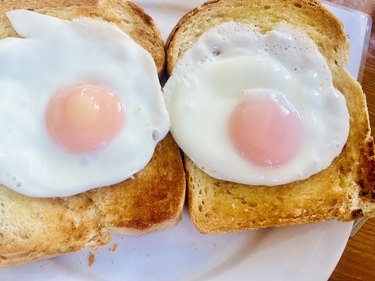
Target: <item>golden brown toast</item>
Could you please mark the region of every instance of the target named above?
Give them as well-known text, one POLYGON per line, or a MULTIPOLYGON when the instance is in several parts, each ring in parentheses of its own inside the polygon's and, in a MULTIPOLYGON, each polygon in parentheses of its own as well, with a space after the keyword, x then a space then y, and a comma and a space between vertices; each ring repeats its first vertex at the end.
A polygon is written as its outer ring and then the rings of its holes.
POLYGON ((342 23, 316 0, 285 0, 281 1, 265 0, 215 0, 209 1, 186 14, 176 25, 167 42, 167 68, 170 75, 178 61, 195 42, 200 35, 217 24, 228 21, 234 21, 254 24, 263 32, 271 30, 281 21, 285 21, 309 35, 315 42, 328 63, 333 76, 334 85, 345 97, 350 116, 350 130, 347 142, 342 152, 331 164, 328 168, 307 179, 278 186, 256 186, 237 184, 212 178, 203 172, 185 155, 185 162, 188 188, 189 210, 191 218, 198 230, 204 233, 213 233, 245 230, 255 228, 307 223, 333 219, 345 221, 364 216, 375 216, 375 163, 373 139, 371 135, 365 96, 359 83, 355 81, 345 68, 348 61, 349 45, 342 23))
MULTIPOLYGON (((175 225, 180 220, 185 194, 185 176, 179 149, 171 137, 167 135, 165 139, 158 144, 152 159, 148 165, 131 179, 111 186, 100 188, 65 198, 31 198, 12 191, 6 187, 0 185, 0 267, 38 260, 80 250, 86 248, 97 249, 111 241, 111 231, 129 234, 141 234, 175 225)), ((139 7, 133 3, 118 0, 98 1, 87 0, 81 1, 70 0, 66 1, 45 0, 41 1, 26 1, 2 1, 0 8, 0 29, 2 38, 16 35, 4 13, 9 10, 18 8, 31 9, 37 12, 68 19, 85 16, 114 23, 152 54, 160 74, 164 66, 164 45, 159 32, 153 20, 139 7)))

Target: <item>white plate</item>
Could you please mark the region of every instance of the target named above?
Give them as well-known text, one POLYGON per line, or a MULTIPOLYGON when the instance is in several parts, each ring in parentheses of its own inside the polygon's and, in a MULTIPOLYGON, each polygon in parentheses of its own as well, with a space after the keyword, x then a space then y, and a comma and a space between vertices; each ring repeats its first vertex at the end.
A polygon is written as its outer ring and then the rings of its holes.
MULTIPOLYGON (((191 223, 185 210, 182 222, 174 228, 138 237, 115 235, 112 244, 94 253, 96 260, 90 268, 88 250, 36 263, 4 269, 0 270, 0 280, 69 281, 161 281, 234 280, 238 281, 249 280, 258 280, 316 281, 328 279, 342 254, 351 230, 352 223, 343 223, 332 221, 307 225, 259 230, 219 235, 203 235, 198 233, 191 223), (118 251, 112 251, 115 246, 118 251)), ((357 77, 368 26, 368 17, 350 10, 329 6, 346 24, 352 45, 350 71, 357 77)), ((180 17, 187 11, 202 1, 179 2, 175 1, 137 1, 155 18, 165 38, 180 17)))
POLYGON ((340 257, 348 238, 352 223, 327 222, 300 226, 287 227, 218 235, 203 235, 196 232, 185 211, 182 222, 176 227, 140 237, 133 237, 116 235, 112 244, 103 248, 95 253, 96 260, 92 267, 88 266, 89 251, 85 251, 27 265, 1 270, 0 275, 0 280, 15 281, 31 280, 36 281, 157 281, 194 281, 209 280, 216 281, 239 280, 263 280, 310 281, 327 280, 340 257), (114 244, 119 246, 117 252, 110 251, 114 244))

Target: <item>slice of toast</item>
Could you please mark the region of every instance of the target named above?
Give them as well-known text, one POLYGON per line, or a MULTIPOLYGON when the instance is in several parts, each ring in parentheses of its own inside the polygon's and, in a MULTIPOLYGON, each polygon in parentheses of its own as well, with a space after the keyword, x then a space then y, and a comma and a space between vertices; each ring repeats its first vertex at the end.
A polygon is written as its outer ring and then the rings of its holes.
MULTIPOLYGON (((175 225, 181 217, 185 194, 185 176, 179 149, 171 137, 167 135, 165 139, 158 144, 152 159, 149 164, 132 179, 107 187, 100 188, 66 198, 31 198, 14 192, 4 186, 0 186, 0 267, 47 258, 87 248, 96 249, 110 242, 112 231, 129 234, 141 234, 175 225)), ((1 2, 0 11, 0 29, 2 38, 16 35, 5 15, 6 11, 20 8, 33 10, 37 12, 67 19, 85 16, 114 23, 152 54, 160 74, 163 69, 165 55, 163 42, 154 21, 139 7, 132 3, 119 0, 97 1, 86 0, 82 1, 69 0, 65 1, 44 0, 40 1, 6 1, 1 2)))
POLYGON ((233 183, 212 178, 203 172, 185 155, 185 162, 188 188, 189 210, 191 218, 198 230, 204 233, 213 233, 248 230, 247 229, 307 223, 335 219, 346 221, 363 216, 375 216, 375 163, 373 139, 371 135, 365 96, 359 83, 355 81, 345 68, 348 61, 348 42, 342 23, 316 0, 285 0, 281 1, 263 0, 244 1, 240 0, 215 0, 207 2, 186 14, 176 25, 167 42, 167 68, 170 75, 178 61, 203 32, 220 23, 230 21, 255 24, 263 32, 271 30, 281 21, 285 21, 309 35, 315 42, 328 63, 333 75, 334 85, 345 96, 350 116, 350 133, 346 144, 342 152, 328 168, 307 179, 273 187, 244 185, 233 183))

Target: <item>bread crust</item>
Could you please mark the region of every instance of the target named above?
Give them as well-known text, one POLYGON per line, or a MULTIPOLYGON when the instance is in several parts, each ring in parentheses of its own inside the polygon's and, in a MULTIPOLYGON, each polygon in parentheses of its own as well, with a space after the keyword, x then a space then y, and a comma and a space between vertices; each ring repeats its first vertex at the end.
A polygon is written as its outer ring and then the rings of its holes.
MULTIPOLYGON (((132 179, 110 186, 96 189, 73 196, 62 198, 32 198, 16 193, 4 186, 0 186, 0 267, 39 260, 83 249, 89 247, 94 250, 111 242, 111 231, 129 234, 142 234, 175 225, 181 218, 185 195, 185 178, 180 151, 169 134, 157 146, 151 162, 132 179)), ((55 1, 51 0, 31 1, 4 1, 0 3, 0 37, 3 38, 16 35, 4 13, 9 10, 21 8, 67 19, 85 16, 114 23, 131 36, 134 40, 151 53, 160 73, 164 66, 164 45, 160 33, 152 19, 138 6, 130 2, 117 0, 99 1, 82 0, 55 1)))
POLYGON ((311 0, 284 0, 280 1, 264 0, 245 1, 241 0, 216 0, 207 2, 186 14, 177 24, 167 40, 167 65, 168 73, 172 73, 174 67, 185 51, 193 45, 201 34, 213 26, 226 21, 235 21, 254 24, 263 32, 271 30, 281 21, 285 21, 306 33, 314 40, 330 67, 333 77, 334 85, 345 96, 350 116, 350 133, 346 144, 341 154, 335 158, 331 165, 326 169, 308 179, 274 187, 244 185, 213 179, 203 172, 185 155, 188 190, 188 202, 191 219, 200 232, 207 233, 242 231, 247 229, 307 223, 335 219, 346 221, 362 216, 375 216, 375 164, 373 139, 371 134, 365 96, 359 83, 355 81, 345 68, 348 61, 349 45, 342 23, 330 12, 317 1, 311 0))
POLYGON ((348 56, 349 44, 345 34, 343 24, 329 11, 321 5, 318 1, 310 0, 282 0, 278 1, 272 0, 212 0, 205 3, 187 13, 176 25, 168 37, 166 45, 167 59, 167 70, 170 75, 173 67, 186 50, 190 48, 201 34, 206 30, 222 22, 234 20, 239 22, 255 24, 262 32, 272 30, 280 21, 284 21, 293 25, 305 32, 317 43, 320 51, 329 62, 344 67, 348 64, 348 56))

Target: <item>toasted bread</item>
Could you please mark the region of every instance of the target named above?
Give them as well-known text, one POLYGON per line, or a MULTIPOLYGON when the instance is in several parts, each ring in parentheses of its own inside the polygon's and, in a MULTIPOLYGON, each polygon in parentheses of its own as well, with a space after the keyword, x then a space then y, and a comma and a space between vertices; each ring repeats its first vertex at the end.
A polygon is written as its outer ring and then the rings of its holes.
POLYGON ((375 216, 375 163, 373 139, 371 135, 365 96, 360 85, 348 72, 345 68, 348 61, 349 45, 342 23, 330 12, 317 1, 311 0, 285 0, 281 1, 263 0, 244 1, 240 0, 216 0, 207 2, 186 14, 176 25, 167 42, 167 68, 170 75, 178 61, 203 32, 222 22, 231 21, 254 24, 263 32, 271 30, 282 20, 311 36, 326 59, 332 73, 334 85, 345 97, 350 116, 350 130, 348 139, 341 154, 335 158, 329 167, 307 179, 277 186, 255 186, 238 184, 211 178, 200 169, 185 155, 188 190, 188 200, 190 216, 197 229, 204 233, 212 233, 242 231, 249 229, 315 222, 332 219, 347 221, 363 216, 375 216))
MULTIPOLYGON (((0 267, 38 260, 88 248, 96 249, 110 242, 112 231, 129 234, 141 234, 175 225, 180 220, 185 196, 185 176, 179 150, 172 137, 168 136, 158 144, 152 159, 149 164, 132 179, 110 186, 96 189, 66 198, 32 198, 16 193, 4 186, 0 186, 0 267)), ((165 55, 163 41, 153 20, 139 7, 133 3, 118 0, 98 1, 87 0, 81 1, 70 0, 64 1, 45 0, 41 1, 3 1, 0 10, 0 29, 2 38, 16 35, 5 15, 6 11, 19 8, 30 9, 37 12, 68 19, 85 16, 114 23, 152 54, 160 73, 163 69, 165 55)))

